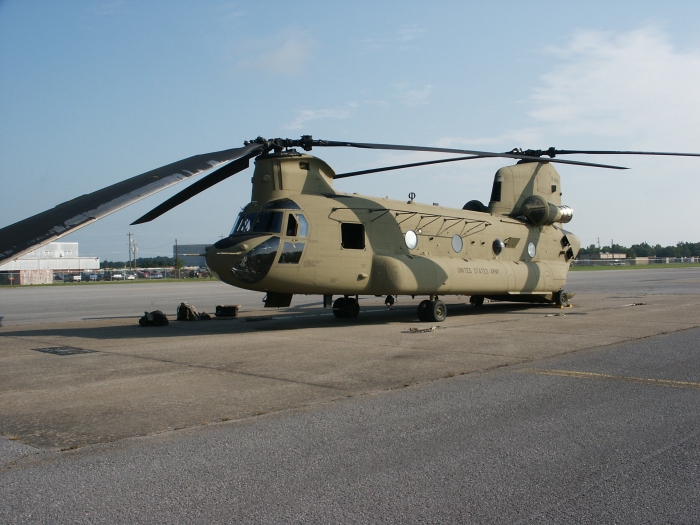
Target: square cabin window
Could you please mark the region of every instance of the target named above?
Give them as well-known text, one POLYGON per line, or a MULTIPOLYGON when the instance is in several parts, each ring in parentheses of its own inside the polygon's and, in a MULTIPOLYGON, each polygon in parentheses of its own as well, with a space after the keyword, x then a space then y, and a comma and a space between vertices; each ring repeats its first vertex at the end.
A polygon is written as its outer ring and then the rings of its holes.
POLYGON ((345 249, 365 249, 365 241, 364 224, 347 223, 343 223, 341 226, 341 246, 345 249))

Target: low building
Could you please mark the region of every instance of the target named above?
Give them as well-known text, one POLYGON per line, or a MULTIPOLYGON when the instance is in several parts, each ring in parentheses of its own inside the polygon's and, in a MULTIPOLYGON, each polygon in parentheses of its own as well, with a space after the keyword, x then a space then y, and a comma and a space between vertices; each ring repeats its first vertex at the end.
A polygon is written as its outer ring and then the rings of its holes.
POLYGON ((599 260, 607 260, 626 259, 627 255, 624 253, 610 253, 598 252, 600 253, 587 254, 583 254, 579 255, 578 259, 599 260))
POLYGON ((78 257, 78 243, 50 243, 9 262, 0 265, 0 284, 18 284, 22 285, 37 284, 48 284, 53 283, 55 273, 79 275, 86 271, 99 270, 100 266, 100 261, 98 257, 78 257))

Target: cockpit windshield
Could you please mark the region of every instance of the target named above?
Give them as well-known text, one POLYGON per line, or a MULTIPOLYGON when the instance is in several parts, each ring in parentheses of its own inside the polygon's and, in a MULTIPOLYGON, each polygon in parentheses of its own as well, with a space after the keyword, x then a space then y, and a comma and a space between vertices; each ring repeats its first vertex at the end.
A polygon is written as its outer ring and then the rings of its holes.
POLYGON ((280 233, 281 231, 284 212, 278 211, 263 211, 258 213, 240 213, 232 230, 231 235, 243 233, 280 233))

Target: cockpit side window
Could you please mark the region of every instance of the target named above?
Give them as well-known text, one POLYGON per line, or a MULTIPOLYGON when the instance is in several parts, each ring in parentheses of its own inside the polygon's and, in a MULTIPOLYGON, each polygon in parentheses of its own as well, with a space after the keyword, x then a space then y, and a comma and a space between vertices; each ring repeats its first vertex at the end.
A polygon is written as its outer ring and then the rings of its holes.
POLYGON ((295 217, 291 212, 288 216, 288 220, 287 224, 286 233, 287 236, 296 236, 298 231, 298 222, 295 217))
POLYGON ((308 236, 308 223, 303 214, 296 214, 290 213, 288 216, 287 226, 286 227, 286 235, 292 237, 304 237, 308 236))
POLYGON ((309 236, 308 235, 308 222, 302 214, 296 214, 296 218, 299 224, 299 227, 298 236, 303 237, 309 236))

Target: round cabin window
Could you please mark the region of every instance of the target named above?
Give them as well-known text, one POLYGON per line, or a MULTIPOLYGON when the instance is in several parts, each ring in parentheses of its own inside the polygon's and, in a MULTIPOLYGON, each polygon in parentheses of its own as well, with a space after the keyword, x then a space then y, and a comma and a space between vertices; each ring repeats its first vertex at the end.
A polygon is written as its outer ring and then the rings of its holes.
POLYGON ((495 255, 500 255, 503 250, 505 247, 505 245, 502 240, 498 239, 493 240, 492 248, 495 255))
POLYGON ((405 242, 408 248, 410 249, 414 249, 417 245, 418 240, 417 236, 415 232, 411 230, 410 230, 406 232, 405 237, 405 242))
POLYGON ((457 253, 460 253, 463 247, 463 241, 460 235, 456 234, 452 237, 452 246, 453 250, 457 253))
POLYGON ((527 251, 530 258, 534 258, 536 254, 536 247, 534 243, 532 242, 531 242, 528 244, 527 251))

